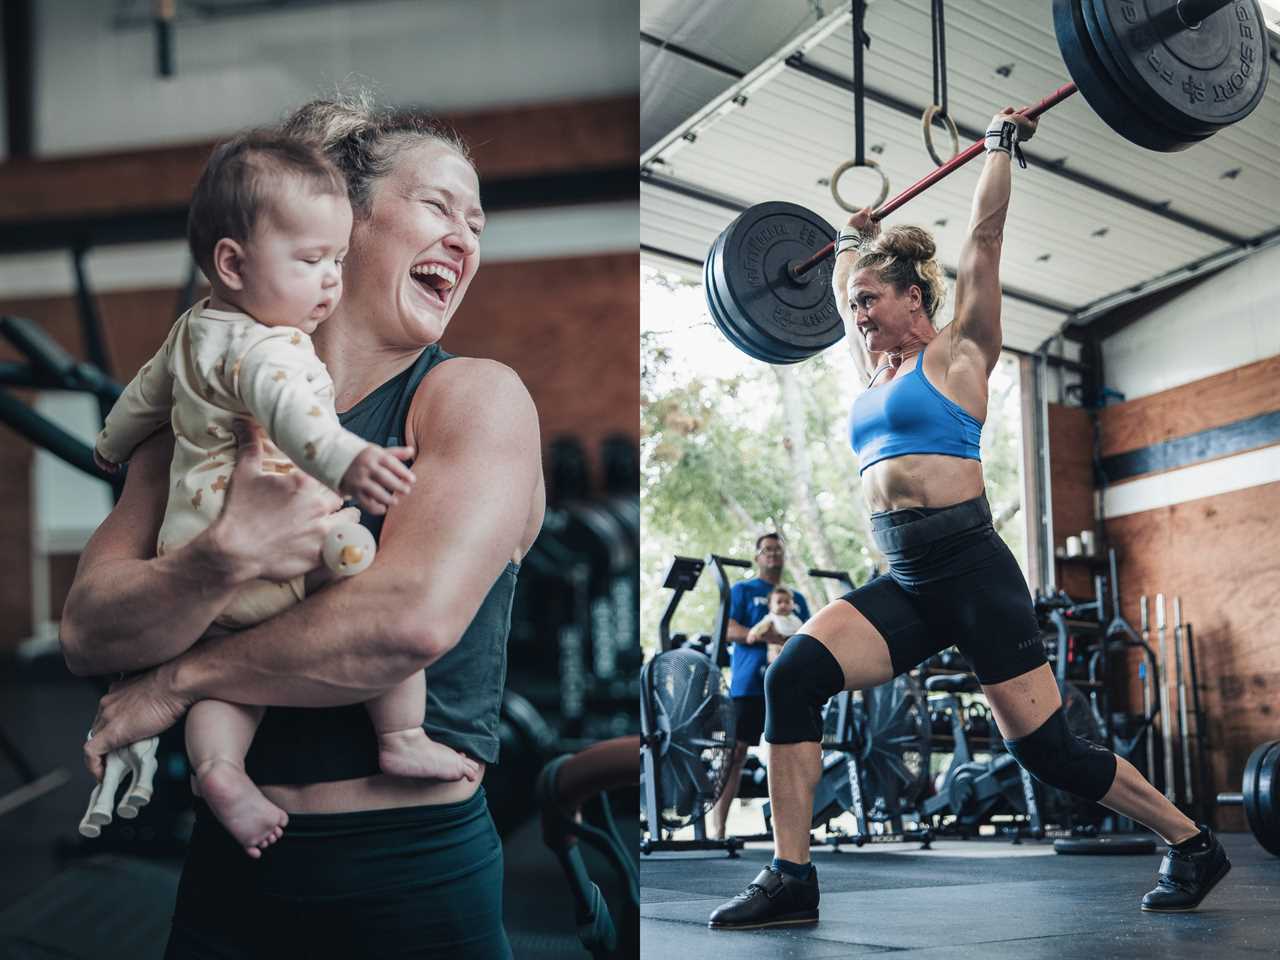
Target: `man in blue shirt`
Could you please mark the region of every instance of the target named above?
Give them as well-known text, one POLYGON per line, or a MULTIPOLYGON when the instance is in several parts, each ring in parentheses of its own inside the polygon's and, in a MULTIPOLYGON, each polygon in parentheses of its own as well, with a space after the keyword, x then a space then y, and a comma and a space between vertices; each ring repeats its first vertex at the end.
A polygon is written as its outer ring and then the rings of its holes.
MULTIPOLYGON (((726 637, 732 644, 730 691, 736 714, 736 738, 726 788, 711 811, 708 834, 713 838, 723 838, 729 810, 738 793, 741 772, 749 746, 759 743, 764 727, 765 707, 763 679, 767 664, 768 645, 781 645, 786 639, 770 625, 759 631, 751 630, 769 614, 769 596, 781 582, 785 561, 785 549, 780 534, 768 532, 757 539, 755 559, 758 576, 735 583, 731 588, 729 616, 726 637)), ((798 591, 793 591, 795 612, 803 622, 811 616, 805 599, 798 591)))

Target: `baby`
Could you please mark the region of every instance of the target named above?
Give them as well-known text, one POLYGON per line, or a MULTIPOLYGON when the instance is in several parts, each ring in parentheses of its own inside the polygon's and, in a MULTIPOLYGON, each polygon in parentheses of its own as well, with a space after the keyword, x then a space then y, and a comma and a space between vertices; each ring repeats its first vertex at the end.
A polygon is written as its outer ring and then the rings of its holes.
MULTIPOLYGON (((168 502, 157 545, 157 556, 183 545, 208 527, 220 514, 237 453, 232 422, 252 417, 267 433, 263 469, 286 474, 296 466, 372 514, 381 515, 413 484, 409 447, 384 449, 341 428, 335 409, 333 383, 308 337, 333 313, 342 292, 341 268, 353 222, 343 177, 315 147, 260 130, 237 137, 215 150, 196 188, 190 208, 188 236, 193 255, 211 283, 212 295, 179 318, 159 352, 143 366, 111 411, 95 445, 95 460, 113 473, 155 429, 171 423, 175 440, 168 502)), ((199 792, 219 820, 254 859, 281 836, 288 817, 247 778, 243 763, 264 708, 203 700, 190 708, 185 741, 199 792)), ((380 769, 390 775, 452 780, 477 778, 479 765, 424 733, 425 677, 420 671, 367 705, 378 739, 380 769)), ((285 583, 257 581, 243 587, 215 622, 215 629, 243 629, 281 612, 329 579, 322 571, 285 583)), ((352 524, 354 534, 368 541, 325 552, 337 575, 363 570, 373 545, 365 530, 352 524)), ((137 745, 116 762, 116 782, 122 762, 134 768, 134 785, 118 811, 128 818, 150 797, 149 785, 139 797, 137 745)), ((115 781, 102 800, 97 791, 81 830, 92 836, 109 819, 115 781)))
MULTIPOLYGON (((776 586, 769 595, 769 612, 747 633, 751 642, 760 642, 770 626, 786 640, 801 630, 802 622, 794 612, 794 600, 792 592, 788 587, 776 586)), ((772 662, 781 650, 781 643, 769 643, 767 650, 767 662, 772 662)))

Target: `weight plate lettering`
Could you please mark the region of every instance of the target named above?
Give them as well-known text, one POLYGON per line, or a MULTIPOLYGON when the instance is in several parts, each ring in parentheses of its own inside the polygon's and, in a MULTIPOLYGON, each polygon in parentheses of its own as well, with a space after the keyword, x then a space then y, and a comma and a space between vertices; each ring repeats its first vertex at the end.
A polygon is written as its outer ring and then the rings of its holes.
POLYGON ((807 259, 834 239, 834 229, 819 215, 792 203, 772 202, 750 207, 729 225, 714 244, 703 269, 708 307, 717 325, 730 341, 753 357, 772 363, 800 362, 833 345, 843 336, 843 325, 830 289, 832 260, 823 261, 798 280, 790 276, 789 265, 807 259))
POLYGON ((1119 69, 1111 76, 1141 107, 1148 118, 1177 132, 1198 138, 1241 119, 1254 109, 1265 91, 1268 55, 1266 27, 1256 0, 1234 0, 1190 28, 1179 17, 1177 0, 1082 0, 1086 25, 1096 48, 1110 56, 1119 69))

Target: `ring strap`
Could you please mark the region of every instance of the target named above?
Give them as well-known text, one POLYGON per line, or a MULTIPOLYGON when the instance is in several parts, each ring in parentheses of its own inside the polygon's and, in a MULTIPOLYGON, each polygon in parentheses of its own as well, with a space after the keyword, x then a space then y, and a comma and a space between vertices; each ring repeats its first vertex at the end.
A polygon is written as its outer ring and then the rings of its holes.
POLYGON ((766 867, 755 877, 751 884, 761 889, 770 900, 776 897, 783 887, 783 882, 780 874, 766 867))
POLYGON ((1176 858, 1167 853, 1162 861, 1159 872, 1160 876, 1180 883, 1193 884, 1197 881, 1197 871, 1194 863, 1181 857, 1176 858))

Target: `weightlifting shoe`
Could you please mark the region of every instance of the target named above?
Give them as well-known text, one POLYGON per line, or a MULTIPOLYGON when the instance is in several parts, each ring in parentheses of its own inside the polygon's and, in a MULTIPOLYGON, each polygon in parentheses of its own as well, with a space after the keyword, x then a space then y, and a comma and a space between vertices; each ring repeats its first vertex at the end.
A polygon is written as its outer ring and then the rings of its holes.
POLYGON ((709 927, 721 929, 752 929, 778 926, 816 923, 818 919, 819 894, 816 869, 812 867, 808 879, 801 880, 783 873, 772 866, 766 866, 742 893, 714 910, 709 919, 709 927))
POLYGON ((1183 912, 1195 909, 1219 881, 1229 872, 1231 865, 1219 840, 1207 827, 1201 827, 1208 841, 1203 849, 1190 853, 1171 846, 1161 864, 1156 888, 1146 894, 1142 901, 1141 910, 1151 912, 1183 912))

